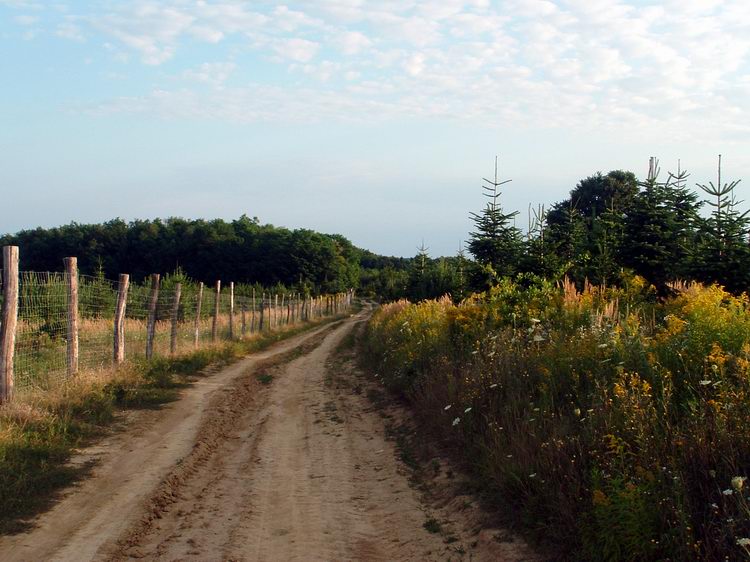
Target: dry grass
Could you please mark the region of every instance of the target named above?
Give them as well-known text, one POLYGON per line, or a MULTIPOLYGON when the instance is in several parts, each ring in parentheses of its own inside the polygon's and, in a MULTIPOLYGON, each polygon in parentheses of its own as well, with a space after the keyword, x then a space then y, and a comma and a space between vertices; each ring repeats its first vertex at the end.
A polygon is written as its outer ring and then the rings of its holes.
POLYGON ((538 539, 553 545, 555 555, 561 559, 620 560, 747 560, 744 539, 750 537, 750 515, 747 487, 736 489, 730 484, 750 474, 750 304, 746 296, 735 297, 716 287, 681 285, 673 298, 658 303, 651 288, 636 278, 624 289, 541 284, 522 287, 507 282, 456 307, 448 300, 388 305, 374 316, 368 330, 367 351, 374 370, 390 387, 409 398, 422 421, 424 431, 452 447, 473 472, 485 499, 538 539))

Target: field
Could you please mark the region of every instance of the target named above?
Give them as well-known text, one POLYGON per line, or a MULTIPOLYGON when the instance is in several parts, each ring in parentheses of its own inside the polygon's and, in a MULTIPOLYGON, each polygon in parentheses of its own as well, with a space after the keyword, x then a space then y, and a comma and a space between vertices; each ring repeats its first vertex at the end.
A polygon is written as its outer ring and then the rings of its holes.
MULTIPOLYGON (((231 296, 226 287, 221 291, 217 302, 215 289, 203 289, 199 308, 198 285, 186 280, 167 277, 161 284, 156 304, 153 345, 153 357, 178 355, 220 342, 291 324, 303 313, 303 299, 295 295, 267 295, 259 289, 257 296, 231 296), (174 350, 172 347, 174 302, 178 304, 174 321, 174 350), (180 295, 177 301, 176 283, 180 283, 180 295)), ((20 277, 18 322, 14 359, 16 389, 28 387, 43 388, 67 376, 68 312, 67 278, 65 274, 23 272, 20 277)), ((117 283, 103 278, 81 275, 78 279, 78 322, 79 372, 90 372, 111 368, 114 364, 114 319, 117 296, 117 283)), ((150 288, 146 283, 129 285, 123 327, 126 362, 146 358, 150 288)), ((313 314, 320 315, 323 311, 317 302, 313 314)), ((243 287, 250 294, 251 289, 243 287)))
POLYGON ((671 298, 658 299, 647 283, 635 276, 621 289, 532 281, 522 285, 506 281, 457 305, 447 298, 412 304, 404 300, 382 307, 368 328, 367 357, 372 371, 392 389, 407 398, 419 414, 423 429, 455 451, 474 476, 475 488, 491 506, 551 548, 560 559, 627 560, 745 560, 750 558, 750 502, 745 478, 750 461, 750 315, 747 296, 733 296, 718 286, 675 284, 671 298))

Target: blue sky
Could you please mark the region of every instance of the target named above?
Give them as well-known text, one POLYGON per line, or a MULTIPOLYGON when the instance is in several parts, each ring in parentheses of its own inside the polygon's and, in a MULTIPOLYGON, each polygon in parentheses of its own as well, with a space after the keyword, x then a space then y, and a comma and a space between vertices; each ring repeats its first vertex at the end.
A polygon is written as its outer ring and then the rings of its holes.
MULTIPOLYGON (((519 227, 525 224, 528 205, 562 200, 578 180, 595 172, 623 168, 644 176, 649 155, 660 157, 663 170, 675 168, 678 157, 700 184, 714 179, 717 154, 723 153, 724 178, 742 178, 750 168, 750 4, 745 0, 680 0, 657 2, 606 0, 416 1, 315 0, 289 3, 217 1, 47 2, 0 0, 0 232, 79 222, 176 216, 233 219, 244 213, 270 223, 343 234, 359 245, 384 254, 414 255, 423 238, 432 255, 452 255, 471 228, 469 213, 482 208, 481 178, 491 173, 495 153, 500 155, 502 176, 512 178, 504 197, 505 208, 519 210, 519 227)), ((738 189, 741 200, 749 188, 744 181, 738 189)))

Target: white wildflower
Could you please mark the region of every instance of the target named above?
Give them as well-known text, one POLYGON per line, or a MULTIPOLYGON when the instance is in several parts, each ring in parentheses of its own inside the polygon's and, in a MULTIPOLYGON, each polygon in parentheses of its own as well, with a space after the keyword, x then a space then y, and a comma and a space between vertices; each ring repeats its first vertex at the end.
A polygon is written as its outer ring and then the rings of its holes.
POLYGON ((608 347, 608 345, 607 343, 603 343, 598 345, 598 348, 603 349, 608 347))
POLYGON ((491 384, 489 388, 492 389, 496 388, 498 386, 495 382, 494 384, 491 384))
POLYGON ((452 426, 456 426, 460 423, 460 419, 461 418, 457 417, 453 420, 452 425, 452 426))
POLYGON ((449 405, 445 406, 444 409, 445 411, 449 410, 452 406, 450 403, 449 405))
POLYGON ((713 382, 710 380, 703 380, 699 381, 699 383, 700 385, 705 386, 709 385, 713 382))
POLYGON ((536 318, 530 318, 530 321, 535 324, 541 323, 541 320, 536 318))
POLYGON ((471 412, 472 408, 473 407, 467 407, 464 411, 465 414, 471 412))
POLYGON ((736 541, 739 546, 746 548, 750 547, 750 538, 741 538, 736 541))
POLYGON ((530 478, 534 478, 538 475, 535 473, 533 473, 529 475, 530 478))
POLYGON ((545 339, 541 334, 537 334, 533 337, 533 341, 536 342, 540 342, 545 340, 545 339))
POLYGON ((732 489, 726 489, 722 491, 722 493, 723 495, 728 496, 732 495, 734 493, 732 489))

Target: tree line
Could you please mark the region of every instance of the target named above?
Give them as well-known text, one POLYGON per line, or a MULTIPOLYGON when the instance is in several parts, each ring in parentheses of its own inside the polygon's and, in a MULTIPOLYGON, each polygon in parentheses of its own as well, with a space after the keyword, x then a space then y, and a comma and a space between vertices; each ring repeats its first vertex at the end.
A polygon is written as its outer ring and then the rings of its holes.
POLYGON ((491 286, 503 278, 528 279, 561 279, 566 276, 578 284, 618 285, 634 274, 644 277, 663 294, 672 280, 692 280, 720 284, 736 294, 750 290, 750 219, 734 195, 738 181, 723 181, 720 156, 716 181, 690 186, 689 174, 678 165, 677 170, 663 173, 656 158, 650 159, 646 179, 639 179, 633 172, 621 170, 593 174, 579 181, 566 198, 548 208, 530 209, 526 232, 517 226, 518 211, 505 211, 501 199, 501 188, 510 181, 494 176, 483 181, 487 205, 471 216, 474 225, 465 249, 452 256, 431 258, 423 244, 414 257, 386 257, 357 247, 341 235, 272 226, 245 215, 234 221, 172 218, 126 222, 119 218, 102 224, 72 224, 51 229, 38 228, 0 237, 0 243, 22 246, 22 269, 38 271, 59 271, 62 256, 78 256, 81 272, 114 278, 120 272, 129 272, 136 282, 153 272, 177 272, 193 280, 211 283, 218 278, 268 287, 280 286, 307 293, 336 292, 356 287, 362 293, 390 300, 405 297, 415 301, 450 294, 456 301, 491 286))
POLYGON ((50 229, 38 228, 0 237, 0 245, 16 245, 21 247, 21 269, 28 271, 60 271, 63 256, 77 256, 80 273, 116 279, 119 273, 129 273, 136 283, 152 273, 175 273, 193 280, 212 284, 216 279, 270 287, 279 285, 308 293, 339 292, 359 285, 361 251, 343 236, 324 234, 305 229, 292 230, 267 224, 245 215, 236 220, 191 220, 179 218, 125 221, 118 218, 101 224, 71 224, 50 229))
POLYGON ((705 283, 718 283, 734 293, 750 292, 750 218, 738 208, 741 202, 736 199, 735 189, 740 180, 723 181, 720 156, 716 180, 690 187, 688 172, 678 165, 677 170, 663 173, 656 158, 650 158, 647 177, 643 181, 630 171, 618 170, 591 175, 578 182, 567 198, 548 208, 530 209, 528 229, 524 232, 516 224, 518 211, 505 211, 501 201, 501 187, 511 180, 499 180, 496 167, 495 178, 485 178, 483 188, 488 201, 485 207, 471 216, 474 227, 469 236, 467 248, 473 259, 467 261, 462 252, 450 260, 428 260, 427 267, 421 266, 419 253, 412 261, 403 285, 411 298, 435 297, 448 293, 460 298, 473 291, 483 291, 504 277, 531 281, 535 278, 560 279, 567 277, 582 286, 586 281, 599 285, 621 284, 634 274, 644 277, 662 294, 669 293, 669 282, 695 280, 705 283))

